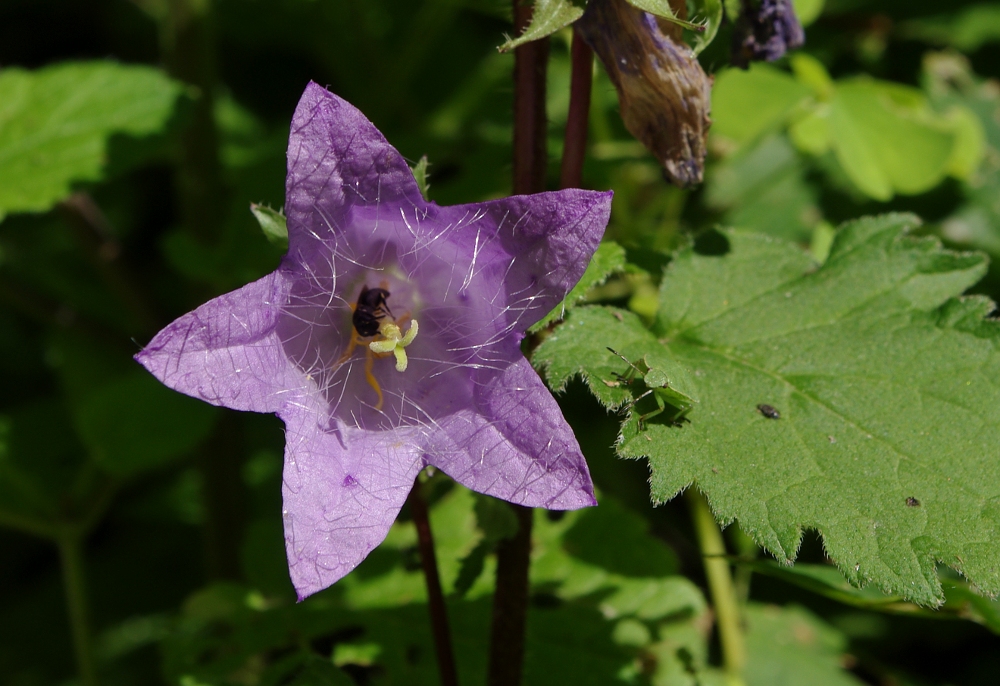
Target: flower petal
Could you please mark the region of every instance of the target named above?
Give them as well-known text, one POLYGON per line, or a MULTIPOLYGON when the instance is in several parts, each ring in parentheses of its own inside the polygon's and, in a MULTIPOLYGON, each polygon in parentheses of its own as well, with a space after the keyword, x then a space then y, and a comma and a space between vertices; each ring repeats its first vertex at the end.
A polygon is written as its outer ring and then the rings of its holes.
POLYGON ((447 235, 455 253, 448 258, 459 272, 450 280, 477 292, 483 301, 478 305, 490 319, 498 320, 496 328, 521 334, 555 307, 580 279, 603 234, 609 220, 613 193, 568 189, 525 196, 515 196, 487 202, 442 208, 441 219, 448 218, 455 228, 447 235))
POLYGON ((135 359, 168 387, 212 404, 239 410, 276 413, 288 397, 304 392, 307 381, 284 354, 276 332, 276 325, 282 307, 287 299, 291 284, 281 270, 230 293, 218 297, 179 318, 157 334, 135 359))
POLYGON ((407 497, 418 472, 425 464, 421 453, 401 431, 377 432, 360 430, 344 425, 330 427, 328 409, 324 403, 307 401, 300 405, 287 405, 281 415, 286 424, 286 446, 283 479, 283 516, 289 571, 300 600, 334 583, 355 568, 385 537, 407 497))
MULTIPOLYGON (((289 257, 299 257, 305 263, 317 248, 317 243, 328 239, 336 233, 348 230, 350 209, 356 205, 370 207, 425 204, 410 169, 397 151, 358 109, 315 83, 309 83, 293 115, 289 142, 285 213, 288 221, 289 241, 289 257)), ((392 207, 393 218, 398 219, 399 209, 392 207)))
POLYGON ((596 505, 591 478, 579 445, 561 413, 555 400, 523 356, 499 373, 482 372, 479 376, 474 408, 456 413, 439 421, 438 449, 431 449, 425 457, 427 461, 470 489, 525 506, 564 510, 596 505))

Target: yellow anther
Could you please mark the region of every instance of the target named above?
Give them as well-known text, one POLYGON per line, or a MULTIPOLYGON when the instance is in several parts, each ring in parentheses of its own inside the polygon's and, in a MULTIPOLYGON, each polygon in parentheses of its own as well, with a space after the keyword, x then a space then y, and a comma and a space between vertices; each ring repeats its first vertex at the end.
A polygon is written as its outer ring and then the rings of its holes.
POLYGON ((380 385, 372 372, 373 372, 374 357, 369 352, 366 356, 364 371, 366 380, 376 393, 377 397, 377 403, 375 407, 376 412, 382 410, 384 400, 380 385))
POLYGON ((408 364, 407 356, 404 349, 414 340, 418 332, 418 322, 414 319, 404 336, 399 326, 389 321, 383 321, 378 332, 384 337, 380 340, 373 341, 368 345, 372 352, 382 354, 392 352, 396 360, 396 370, 403 373, 406 369, 408 364))

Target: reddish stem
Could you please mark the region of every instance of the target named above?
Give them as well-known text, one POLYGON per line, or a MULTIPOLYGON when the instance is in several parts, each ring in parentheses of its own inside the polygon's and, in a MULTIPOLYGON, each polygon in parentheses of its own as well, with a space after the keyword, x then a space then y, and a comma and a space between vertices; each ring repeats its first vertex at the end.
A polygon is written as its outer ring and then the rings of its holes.
POLYGON ((418 478, 411 491, 408 499, 411 513, 417 532, 421 563, 428 595, 428 604, 430 613, 436 654, 442 686, 457 686, 458 681, 445 602, 442 591, 435 553, 434 542, 429 520, 427 505, 422 492, 422 485, 418 478))
MULTIPOLYGON (((487 685, 492 686, 520 686, 522 676, 529 587, 528 579, 533 515, 531 509, 518 505, 512 505, 519 521, 519 530, 515 537, 500 542, 497 547, 497 568, 492 620, 487 685)), ((516 195, 544 191, 547 168, 546 76, 549 47, 548 37, 515 48, 514 87, 513 190, 516 195)), ((532 8, 518 0, 514 0, 515 35, 521 35, 530 23, 532 8)))
POLYGON ((526 624, 529 592, 529 571, 533 509, 511 503, 519 522, 518 532, 513 538, 500 541, 497 547, 498 560, 493 610, 488 681, 488 686, 520 686, 522 679, 526 624))
MULTIPOLYGON (((516 195, 544 191, 547 165, 546 129, 546 73, 549 50, 549 38, 543 38, 522 45, 515 49, 514 81, 513 191, 516 195)), ((520 35, 530 22, 532 7, 514 0, 515 33, 520 35)))
POLYGON ((571 75, 569 107, 565 133, 563 157, 561 163, 560 188, 578 188, 582 186, 582 171, 587 149, 588 120, 592 86, 593 64, 593 51, 578 32, 574 30, 571 49, 571 75))

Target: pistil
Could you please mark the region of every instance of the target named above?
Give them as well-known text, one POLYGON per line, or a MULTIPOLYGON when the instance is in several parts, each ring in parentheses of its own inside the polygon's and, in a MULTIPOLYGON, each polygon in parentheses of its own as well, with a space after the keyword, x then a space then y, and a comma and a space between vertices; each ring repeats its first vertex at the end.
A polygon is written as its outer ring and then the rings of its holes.
POLYGON ((396 361, 396 368, 397 372, 403 372, 407 369, 408 361, 405 349, 415 338, 419 329, 417 320, 412 320, 409 328, 404 335, 398 325, 386 319, 380 323, 379 332, 384 339, 369 342, 370 351, 380 354, 394 353, 396 361))

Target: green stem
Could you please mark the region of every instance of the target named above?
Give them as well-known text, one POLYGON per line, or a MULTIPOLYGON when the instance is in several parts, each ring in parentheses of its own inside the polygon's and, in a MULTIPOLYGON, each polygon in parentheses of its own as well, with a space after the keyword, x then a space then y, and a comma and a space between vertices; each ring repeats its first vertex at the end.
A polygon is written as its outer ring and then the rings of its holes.
POLYGON ((74 527, 68 527, 61 530, 55 539, 59 552, 75 655, 82 686, 96 686, 98 682, 91 638, 89 612, 83 564, 82 546, 83 538, 74 527))
POLYGON ((214 116, 214 99, 217 82, 216 52, 212 16, 212 0, 167 0, 168 10, 161 28, 162 34, 161 43, 169 73, 174 77, 190 85, 195 96, 189 124, 182 133, 177 179, 181 221, 186 231, 205 246, 214 246, 220 239, 224 224, 226 191, 219 159, 219 136, 214 116))
POLYGON ((721 531, 707 501, 703 495, 692 488, 688 491, 687 498, 703 559, 705 571, 713 606, 715 611, 725 670, 730 684, 735 686, 744 684, 743 673, 746 661, 746 655, 740 608, 730 572, 727 553, 721 531))
POLYGON ((53 537, 53 532, 51 526, 42 521, 12 513, 0 511, 0 526, 8 528, 47 539, 53 537))

